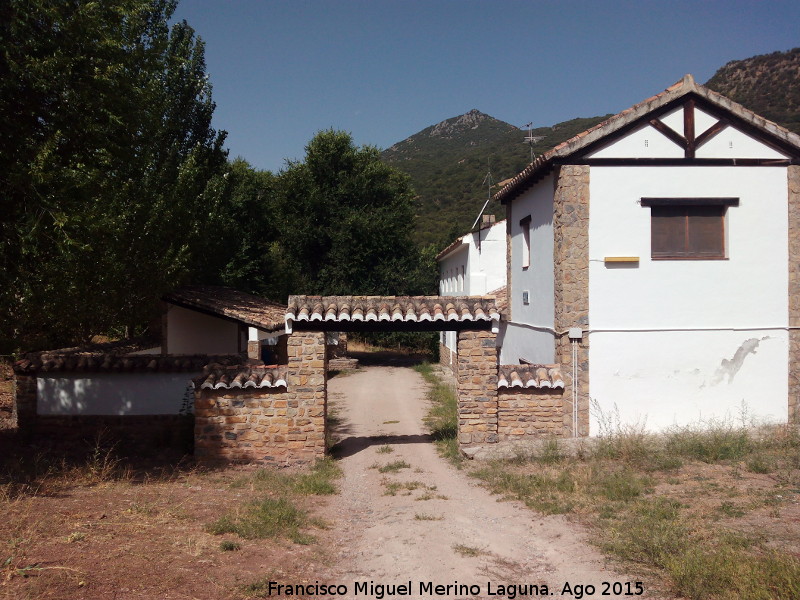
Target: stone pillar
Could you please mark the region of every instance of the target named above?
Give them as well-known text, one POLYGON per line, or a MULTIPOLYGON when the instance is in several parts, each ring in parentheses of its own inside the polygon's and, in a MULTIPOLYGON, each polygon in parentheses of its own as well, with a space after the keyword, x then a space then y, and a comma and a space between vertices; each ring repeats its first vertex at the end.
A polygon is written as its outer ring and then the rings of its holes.
POLYGON ((37 416, 37 379, 35 375, 30 375, 19 373, 14 373, 14 401, 12 419, 17 423, 18 429, 22 434, 31 434, 35 428, 37 416))
POLYGON ((290 335, 287 342, 288 364, 288 399, 287 417, 301 417, 303 425, 296 423, 288 429, 287 446, 292 455, 304 454, 311 459, 324 457, 326 449, 327 393, 327 361, 325 332, 304 332, 300 331, 290 335))
MULTIPOLYGON (((788 168, 788 232, 789 246, 788 251, 789 287, 788 291, 789 311, 789 324, 790 328, 800 327, 800 166, 791 164, 788 168)), ((800 329, 790 329, 789 334, 789 378, 788 417, 789 423, 800 424, 800 329)))
MULTIPOLYGON (((559 168, 554 181, 554 240, 555 328, 558 333, 577 327, 586 330, 589 326, 589 238, 588 234, 589 216, 589 165, 566 165, 559 168)), ((573 385, 578 387, 578 435, 584 436, 589 434, 589 336, 584 332, 583 339, 578 342, 577 355, 577 378, 573 381, 572 343, 566 334, 556 336, 556 361, 560 366, 565 383, 564 398, 564 426, 573 436, 573 385)))
POLYGON ((496 335, 490 331, 460 331, 457 337, 457 355, 458 359, 457 380, 458 412, 459 419, 458 436, 459 443, 463 446, 472 444, 493 443, 498 442, 497 423, 497 393, 498 371, 496 344, 496 335))

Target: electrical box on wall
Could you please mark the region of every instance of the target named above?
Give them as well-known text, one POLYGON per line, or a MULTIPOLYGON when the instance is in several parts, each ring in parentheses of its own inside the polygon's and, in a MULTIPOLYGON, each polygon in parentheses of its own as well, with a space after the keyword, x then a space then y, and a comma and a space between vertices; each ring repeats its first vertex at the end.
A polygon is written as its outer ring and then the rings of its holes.
POLYGON ((524 305, 528 305, 529 303, 529 291, 525 289, 522 293, 522 301, 524 305))

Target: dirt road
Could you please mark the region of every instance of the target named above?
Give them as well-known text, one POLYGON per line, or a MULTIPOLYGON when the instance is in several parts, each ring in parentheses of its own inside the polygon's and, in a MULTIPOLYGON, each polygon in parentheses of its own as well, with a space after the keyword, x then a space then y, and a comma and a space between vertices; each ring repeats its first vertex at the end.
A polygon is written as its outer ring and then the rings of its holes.
MULTIPOLYGON (((562 517, 540 517, 516 502, 502 502, 439 456, 422 423, 427 410, 425 381, 409 367, 369 367, 349 376, 329 380, 329 400, 336 416, 342 470, 341 492, 329 508, 329 520, 336 525, 333 566, 336 581, 348 586, 347 598, 378 598, 379 588, 369 588, 369 582, 386 586, 410 584, 411 590, 395 589, 396 595, 445 598, 500 598, 552 596, 568 598, 615 597, 613 582, 633 582, 637 579, 609 571, 598 551, 584 542, 584 534, 562 517), (454 587, 437 589, 427 584, 454 587)), ((637 591, 633 583, 624 591, 637 591)))

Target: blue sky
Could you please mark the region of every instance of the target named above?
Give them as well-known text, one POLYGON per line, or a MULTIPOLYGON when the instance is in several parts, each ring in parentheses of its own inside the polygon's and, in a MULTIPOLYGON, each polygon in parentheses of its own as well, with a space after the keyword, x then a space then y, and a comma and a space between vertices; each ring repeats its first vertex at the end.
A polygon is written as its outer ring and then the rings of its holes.
POLYGON ((230 157, 242 156, 257 168, 279 171, 287 159, 302 159, 306 143, 320 130, 330 128, 351 132, 356 143, 388 147, 428 126, 475 108, 514 125, 546 126, 572 118, 615 113, 664 89, 689 72, 703 84, 719 67, 732 60, 800 46, 800 2, 710 1, 595 1, 351 0, 328 1, 224 0, 181 0, 175 18, 188 20, 206 44, 206 59, 216 105, 214 127, 227 130, 230 157))

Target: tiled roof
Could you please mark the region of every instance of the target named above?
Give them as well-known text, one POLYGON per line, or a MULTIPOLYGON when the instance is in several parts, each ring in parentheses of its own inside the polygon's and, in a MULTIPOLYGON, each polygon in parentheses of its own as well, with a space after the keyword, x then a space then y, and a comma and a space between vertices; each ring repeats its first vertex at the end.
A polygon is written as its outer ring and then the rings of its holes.
POLYGON ((110 353, 75 352, 45 352, 29 355, 14 364, 14 370, 18 373, 28 374, 58 372, 199 372, 211 361, 223 364, 238 364, 242 359, 238 356, 218 356, 210 357, 206 355, 177 356, 143 355, 122 355, 110 353))
POLYGON ((505 223, 506 219, 502 219, 491 223, 483 224, 479 227, 464 235, 459 237, 437 254, 435 258, 438 262, 440 260, 452 252, 465 243, 465 238, 476 231, 485 229, 489 229, 497 225, 505 223))
POLYGON ((696 83, 691 75, 687 74, 680 80, 662 92, 643 101, 619 113, 564 142, 538 157, 493 196, 494 200, 505 203, 526 189, 541 172, 546 172, 552 165, 554 160, 568 157, 583 149, 602 138, 643 117, 649 113, 671 102, 688 94, 693 93, 728 113, 734 115, 785 145, 800 150, 800 136, 758 115, 726 97, 706 87, 696 83))
POLYGON ((244 366, 234 367, 212 366, 210 371, 192 382, 196 389, 250 389, 287 387, 287 367, 268 367, 244 366))
POLYGON ((507 292, 507 286, 504 286, 492 291, 487 294, 489 296, 494 296, 496 304, 498 310, 505 318, 507 314, 509 307, 508 297, 507 292))
POLYGON ((217 286, 198 285, 182 287, 164 296, 164 301, 178 306, 237 321, 243 324, 267 331, 283 329, 285 306, 257 296, 229 288, 217 286))
POLYGON ((289 333, 293 321, 320 322, 341 322, 345 321, 378 322, 439 322, 498 321, 501 316, 493 298, 458 296, 449 297, 431 296, 397 297, 391 296, 290 296, 285 317, 287 330, 289 333))
POLYGON ((464 240, 462 239, 466 236, 461 236, 454 241, 442 250, 434 259, 438 261, 440 260, 464 244, 464 240))
POLYGON ((564 382, 558 365, 500 365, 498 371, 498 382, 497 387, 514 388, 564 388, 564 382))

